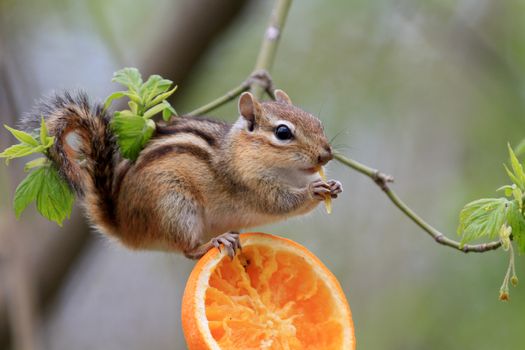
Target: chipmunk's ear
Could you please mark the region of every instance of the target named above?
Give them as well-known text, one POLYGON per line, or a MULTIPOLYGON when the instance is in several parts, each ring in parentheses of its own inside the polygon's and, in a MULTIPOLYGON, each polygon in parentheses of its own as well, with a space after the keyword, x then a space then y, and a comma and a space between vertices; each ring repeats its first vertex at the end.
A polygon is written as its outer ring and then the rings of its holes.
POLYGON ((242 117, 248 121, 248 127, 250 131, 252 131, 256 122, 256 117, 261 115, 261 107, 259 103, 255 98, 250 92, 243 92, 240 97, 238 106, 239 112, 242 117))
POLYGON ((290 105, 292 105, 292 102, 290 98, 283 90, 277 89, 275 90, 274 91, 274 95, 277 102, 284 103, 290 105))

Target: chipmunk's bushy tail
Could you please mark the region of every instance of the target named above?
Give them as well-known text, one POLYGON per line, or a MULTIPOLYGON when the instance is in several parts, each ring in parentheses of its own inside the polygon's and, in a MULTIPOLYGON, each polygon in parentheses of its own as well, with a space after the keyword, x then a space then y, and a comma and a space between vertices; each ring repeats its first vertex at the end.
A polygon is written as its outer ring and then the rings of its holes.
POLYGON ((22 119, 22 125, 26 130, 33 132, 40 127, 41 118, 44 118, 50 135, 55 136, 55 144, 51 147, 48 155, 63 177, 82 200, 88 215, 92 221, 100 225, 102 229, 110 230, 115 227, 113 184, 115 169, 117 163, 118 150, 115 137, 110 129, 110 117, 100 104, 91 105, 86 94, 82 92, 73 94, 66 93, 55 95, 40 102, 32 113, 22 119))

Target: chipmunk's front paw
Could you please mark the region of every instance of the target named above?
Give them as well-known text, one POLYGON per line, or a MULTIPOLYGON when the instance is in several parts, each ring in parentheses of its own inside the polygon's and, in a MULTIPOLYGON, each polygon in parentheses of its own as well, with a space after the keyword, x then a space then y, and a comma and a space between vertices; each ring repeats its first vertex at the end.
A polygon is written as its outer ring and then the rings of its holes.
POLYGON ((320 179, 313 182, 309 185, 311 194, 313 198, 317 200, 322 201, 326 198, 326 196, 331 194, 331 190, 329 184, 320 179))
POLYGON ((328 183, 330 190, 330 194, 331 198, 337 198, 339 194, 343 192, 343 188, 341 182, 340 182, 336 180, 329 180, 328 183))
POLYGON ((212 245, 220 250, 221 250, 220 245, 222 244, 228 255, 233 259, 237 252, 237 251, 241 249, 241 245, 239 236, 239 232, 228 232, 213 238, 211 241, 212 245))

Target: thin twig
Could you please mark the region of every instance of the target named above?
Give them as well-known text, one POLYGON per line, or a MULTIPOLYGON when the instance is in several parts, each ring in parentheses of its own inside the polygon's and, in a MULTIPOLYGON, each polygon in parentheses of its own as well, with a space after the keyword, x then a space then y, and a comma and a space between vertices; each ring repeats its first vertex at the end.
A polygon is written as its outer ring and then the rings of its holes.
POLYGON ((238 86, 232 89, 225 94, 207 104, 192 111, 185 115, 203 115, 213 110, 234 99, 244 91, 251 90, 257 99, 261 99, 265 91, 273 100, 273 84, 269 73, 274 62, 278 44, 292 0, 276 0, 269 23, 264 36, 253 73, 243 82, 238 86))
POLYGON ((247 80, 228 92, 222 96, 216 99, 205 105, 194 110, 186 115, 203 115, 213 110, 234 99, 238 96, 243 92, 248 90, 250 87, 249 81, 247 80))
POLYGON ((415 223, 431 236, 437 243, 459 250, 466 253, 471 252, 484 252, 494 250, 501 246, 501 241, 494 241, 487 243, 473 245, 463 244, 449 238, 426 222, 411 209, 399 198, 395 192, 390 189, 388 183, 393 182, 393 177, 382 173, 375 169, 369 167, 354 160, 345 157, 336 153, 335 158, 341 163, 371 178, 385 193, 394 204, 398 208, 415 223))
POLYGON ((203 115, 213 110, 234 99, 242 93, 254 86, 261 86, 271 98, 274 99, 273 92, 274 88, 272 79, 267 70, 256 70, 244 82, 239 85, 218 98, 186 114, 190 116, 195 115, 203 115))
MULTIPOLYGON (((276 0, 269 23, 266 29, 254 70, 259 71, 263 70, 270 73, 275 58, 280 37, 286 21, 286 19, 292 0, 276 0)), ((253 85, 251 90, 255 97, 258 99, 262 98, 265 88, 258 85, 253 85)))

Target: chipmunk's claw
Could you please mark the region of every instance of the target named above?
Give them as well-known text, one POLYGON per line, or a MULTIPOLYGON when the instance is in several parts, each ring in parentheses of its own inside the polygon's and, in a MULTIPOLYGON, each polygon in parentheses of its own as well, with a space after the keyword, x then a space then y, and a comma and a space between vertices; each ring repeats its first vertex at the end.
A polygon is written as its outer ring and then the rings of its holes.
POLYGON ((211 241, 214 247, 218 248, 221 252, 220 245, 222 244, 228 255, 232 260, 237 252, 242 249, 239 237, 239 232, 228 232, 223 234, 212 239, 211 241))
POLYGON ((329 184, 320 179, 311 183, 310 186, 312 197, 317 200, 322 201, 326 198, 326 196, 330 194, 331 192, 329 184))
POLYGON ((331 198, 337 198, 339 194, 343 192, 343 188, 341 182, 340 182, 336 180, 329 180, 328 183, 330 190, 330 194, 331 198))

